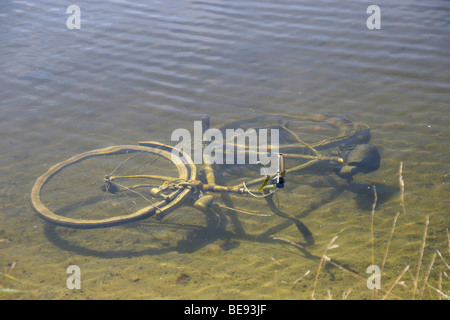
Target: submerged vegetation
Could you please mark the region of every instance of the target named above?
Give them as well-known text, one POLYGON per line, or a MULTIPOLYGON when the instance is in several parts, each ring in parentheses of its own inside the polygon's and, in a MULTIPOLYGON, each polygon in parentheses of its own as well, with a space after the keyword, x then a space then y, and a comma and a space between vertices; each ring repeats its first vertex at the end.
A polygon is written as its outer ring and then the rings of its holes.
MULTIPOLYGON (((402 173, 403 169, 403 164, 401 161, 398 176, 399 176, 400 204, 401 211, 397 212, 392 221, 392 226, 387 241, 386 247, 381 266, 379 268, 379 273, 372 278, 379 277, 378 282, 379 284, 383 278, 383 286, 371 288, 373 290, 372 299, 380 300, 391 299, 413 300, 418 299, 450 299, 450 289, 442 284, 449 283, 450 277, 450 266, 441 251, 437 249, 433 249, 431 245, 427 246, 428 229, 430 224, 430 215, 425 216, 423 237, 417 252, 418 257, 415 266, 411 263, 407 262, 402 270, 397 270, 398 275, 395 278, 391 271, 389 277, 384 268, 388 258, 397 223, 399 216, 407 214, 405 203, 405 186, 402 173), (424 252, 432 250, 434 251, 428 264, 424 260, 424 252), (398 286, 404 287, 400 293, 393 293, 398 286), (422 266, 426 263, 426 267, 422 266), (408 280, 408 273, 410 277, 408 280)), ((339 246, 334 243, 339 236, 334 236, 329 243, 319 261, 312 286, 311 299, 317 299, 316 290, 320 284, 320 274, 325 264, 329 264, 352 276, 360 282, 366 283, 369 291, 369 279, 357 273, 328 257, 326 252, 339 246)), ((371 212, 371 257, 372 265, 375 265, 375 253, 376 242, 374 234, 374 218, 376 214, 377 198, 377 192, 375 186, 373 186, 374 199, 371 212)), ((305 252, 305 248, 291 240, 279 237, 273 237, 273 239, 285 242, 305 252)), ((351 296, 352 288, 342 292, 342 299, 352 298, 360 300, 360 296, 351 296)), ((445 228, 448 248, 448 254, 450 257, 450 238, 449 229, 445 228)), ((304 275, 297 279, 294 283, 301 281, 310 273, 309 269, 304 275)), ((327 299, 333 299, 332 293, 329 289, 327 292, 327 299)), ((277 299, 279 295, 277 284, 275 284, 277 299)))
MULTIPOLYGON (((267 254, 255 259, 262 249, 265 254, 269 253, 267 242, 257 243, 254 257, 247 246, 238 247, 238 238, 229 242, 237 244, 223 251, 218 248, 220 241, 197 251, 199 255, 170 253, 175 260, 174 264, 167 263, 167 255, 150 255, 138 253, 133 258, 133 264, 124 269, 119 256, 114 271, 110 269, 88 270, 84 279, 84 291, 69 290, 64 286, 58 285, 66 276, 64 271, 54 279, 42 277, 37 281, 28 273, 24 272, 13 262, 2 268, 0 275, 0 299, 71 298, 104 297, 104 291, 113 288, 135 293, 129 298, 158 298, 156 288, 161 292, 182 293, 177 296, 167 296, 183 299, 190 293, 190 298, 231 299, 254 296, 279 299, 372 299, 376 300, 393 299, 405 300, 414 299, 449 299, 450 293, 450 235, 448 226, 439 226, 439 221, 430 212, 414 220, 402 218, 408 215, 408 198, 405 194, 405 184, 403 180, 403 162, 398 171, 399 199, 399 209, 380 226, 377 220, 383 196, 381 188, 371 187, 369 196, 373 195, 372 206, 365 211, 367 224, 362 226, 360 239, 354 238, 355 243, 363 241, 361 246, 367 254, 357 261, 349 255, 353 249, 342 243, 345 235, 333 228, 329 240, 322 236, 325 242, 314 248, 314 252, 307 246, 291 240, 282 233, 272 237, 279 255, 267 264, 267 254), (371 290, 367 286, 371 273, 364 273, 369 264, 378 265, 381 286, 371 290), (278 249, 281 245, 292 249, 308 259, 296 264, 297 255, 285 254, 278 249), (414 222, 416 227, 406 237, 411 236, 412 243, 396 242, 400 236, 404 238, 402 227, 408 230, 414 222), (219 258, 224 259, 209 270, 199 268, 219 258), (43 281, 51 292, 46 294, 41 290, 43 281), (283 254, 292 263, 287 267, 283 260, 283 254), (344 248, 346 257, 340 262, 341 255, 344 248), (144 261, 150 268, 138 267, 144 261), (158 266, 164 269, 164 273, 158 270, 158 266), (239 260, 237 269, 235 259, 239 260), (260 270, 256 275, 253 270, 260 270)), ((144 238, 134 245, 148 246, 152 243, 144 238)), ((128 266, 130 257, 125 256, 128 266)), ((5 240, 3 244, 15 243, 5 240)), ((132 231, 127 227, 126 235, 132 231)), ((68 249, 67 255, 74 254, 68 249)), ((80 233, 72 233, 78 238, 80 233)))

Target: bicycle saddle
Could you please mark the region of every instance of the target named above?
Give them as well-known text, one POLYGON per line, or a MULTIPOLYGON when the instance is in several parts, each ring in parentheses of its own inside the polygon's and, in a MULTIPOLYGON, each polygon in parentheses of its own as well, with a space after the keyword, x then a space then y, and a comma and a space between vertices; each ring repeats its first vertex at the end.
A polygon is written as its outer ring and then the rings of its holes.
POLYGON ((380 155, 376 147, 370 144, 360 144, 347 151, 342 154, 342 158, 344 159, 344 165, 338 170, 337 175, 349 181, 352 181, 354 175, 358 173, 364 173, 364 174, 372 172, 378 169, 380 165, 380 155))

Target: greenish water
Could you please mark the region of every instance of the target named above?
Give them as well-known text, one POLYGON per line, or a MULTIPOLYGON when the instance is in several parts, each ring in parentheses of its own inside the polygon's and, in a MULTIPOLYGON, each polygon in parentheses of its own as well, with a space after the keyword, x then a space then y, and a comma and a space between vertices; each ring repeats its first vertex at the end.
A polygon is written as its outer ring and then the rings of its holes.
MULTIPOLYGON (((356 1, 285 1, 273 3, 262 1, 151 1, 144 5, 127 1, 96 4, 83 1, 77 3, 81 9, 81 30, 66 29, 68 2, 54 1, 29 2, 9 1, 0 4, 0 151, 0 287, 21 290, 0 296, 9 299, 311 299, 343 299, 381 299, 398 279, 387 299, 439 299, 439 295, 424 282, 449 294, 450 273, 443 260, 450 264, 449 233, 450 138, 448 1, 380 2, 382 23, 380 31, 366 28, 367 4, 356 1), (282 196, 282 210, 301 219, 316 239, 305 251, 285 241, 306 242, 295 226, 276 216, 260 217, 236 213, 223 215, 217 223, 190 207, 183 207, 169 215, 161 227, 153 219, 110 229, 76 230, 52 226, 35 215, 30 206, 30 192, 35 180, 51 166, 79 153, 108 146, 148 140, 171 144, 170 136, 176 128, 191 129, 202 114, 210 114, 212 127, 268 113, 298 114, 303 113, 346 115, 371 127, 371 143, 379 147, 382 158, 378 171, 357 177, 348 185, 331 173, 314 172, 290 178, 282 196), (366 286, 368 265, 384 265, 380 289, 377 294, 366 286), (68 290, 66 268, 77 264, 81 270, 81 289, 68 290), (332 237, 339 246, 326 253, 340 268, 320 260, 332 237), (399 168, 403 162, 404 209, 401 204, 399 168), (373 185, 377 192, 377 203, 372 216, 373 185), (392 238, 393 222, 399 212, 392 238), (417 291, 414 283, 418 273, 417 291)), ((236 206, 249 206, 245 200, 236 200, 236 206)))

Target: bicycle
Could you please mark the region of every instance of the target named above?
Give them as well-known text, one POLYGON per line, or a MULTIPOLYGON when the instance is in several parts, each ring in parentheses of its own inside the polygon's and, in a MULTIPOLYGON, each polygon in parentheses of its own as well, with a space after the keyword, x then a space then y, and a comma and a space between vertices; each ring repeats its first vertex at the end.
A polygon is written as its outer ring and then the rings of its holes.
MULTIPOLYGON (((338 175, 349 180, 355 173, 362 172, 367 173, 377 169, 379 165, 379 155, 375 148, 368 144, 370 133, 368 126, 354 123, 346 117, 324 116, 304 116, 264 115, 246 121, 248 126, 266 128, 276 128, 283 131, 277 173, 271 176, 267 175, 231 185, 216 184, 216 174, 213 166, 206 161, 201 168, 204 172, 203 177, 190 157, 174 147, 161 143, 148 141, 140 142, 136 145, 122 145, 93 150, 76 155, 51 167, 36 180, 31 192, 31 206, 39 217, 58 226, 81 229, 107 228, 145 219, 153 216, 161 220, 169 213, 183 205, 189 204, 204 212, 214 209, 213 202, 213 194, 230 194, 264 199, 272 213, 296 223, 299 229, 303 226, 300 220, 279 210, 273 200, 273 195, 283 187, 287 175, 310 167, 319 162, 329 162, 335 169, 338 175), (308 142, 300 138, 298 132, 301 128, 291 124, 304 121, 317 124, 323 123, 334 130, 338 130, 337 136, 320 139, 316 141, 308 142), (286 170, 285 159, 299 162, 286 170), (102 172, 96 177, 88 172, 94 170, 102 172), (324 154, 324 150, 334 149, 332 153, 324 154), (361 151, 357 146, 366 146, 361 151), (96 166, 95 159, 102 163, 96 166), (107 166, 112 170, 104 171, 107 166), (75 190, 81 194, 74 194, 75 190)), ((264 213, 242 210, 221 204, 220 207, 240 212, 257 215, 264 215, 264 213)), ((242 126, 245 121, 236 121, 220 129, 242 126)), ((209 127, 209 118, 204 117, 205 127, 209 127)))

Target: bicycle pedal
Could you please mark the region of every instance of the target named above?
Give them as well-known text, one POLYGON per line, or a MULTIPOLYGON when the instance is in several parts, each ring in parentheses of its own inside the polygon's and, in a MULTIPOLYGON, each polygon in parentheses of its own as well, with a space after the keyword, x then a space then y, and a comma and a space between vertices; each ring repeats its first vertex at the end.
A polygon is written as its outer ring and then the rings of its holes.
POLYGON ((196 201, 195 200, 194 207, 197 209, 204 212, 208 210, 212 204, 213 200, 213 196, 211 195, 207 195, 200 198, 196 201))

